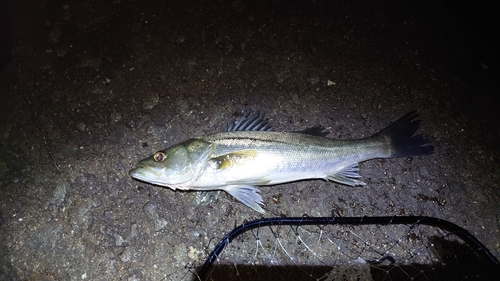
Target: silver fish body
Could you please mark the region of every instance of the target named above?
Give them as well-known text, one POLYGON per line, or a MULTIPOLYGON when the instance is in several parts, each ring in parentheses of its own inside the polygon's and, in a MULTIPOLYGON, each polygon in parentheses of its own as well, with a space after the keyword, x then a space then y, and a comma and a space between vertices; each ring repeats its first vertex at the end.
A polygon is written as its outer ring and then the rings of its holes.
MULTIPOLYGON (((224 190, 246 205, 259 212, 264 212, 261 206, 263 202, 258 190, 255 186, 277 184, 307 179, 326 179, 351 186, 365 185, 358 172, 357 163, 376 158, 385 158, 401 156, 414 156, 432 153, 432 146, 427 146, 428 141, 420 135, 414 135, 419 126, 419 120, 412 120, 418 116, 416 112, 411 112, 378 133, 368 138, 353 140, 336 140, 324 137, 325 133, 322 127, 316 127, 300 132, 279 132, 267 131, 268 125, 264 131, 228 131, 191 139, 158 152, 138 163, 130 172, 131 177, 143 181, 180 190, 224 190)), ((235 130, 258 128, 254 126, 268 124, 264 119, 245 116, 235 130), (249 120, 253 120, 253 124, 245 124, 249 120)))

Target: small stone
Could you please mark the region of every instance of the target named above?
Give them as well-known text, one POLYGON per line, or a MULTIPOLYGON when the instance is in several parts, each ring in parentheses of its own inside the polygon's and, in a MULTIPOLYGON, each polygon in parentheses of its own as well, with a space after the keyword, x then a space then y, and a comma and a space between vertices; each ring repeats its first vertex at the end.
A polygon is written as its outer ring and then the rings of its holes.
POLYGON ((86 123, 81 120, 77 120, 75 123, 75 125, 76 129, 82 132, 84 132, 86 129, 86 123))
POLYGON ((152 109, 152 108, 158 104, 159 100, 159 98, 158 93, 154 92, 150 92, 148 93, 147 93, 143 100, 142 105, 143 109, 148 110, 152 109))
POLYGON ((113 111, 110 115, 110 120, 112 123, 116 123, 116 122, 120 121, 120 120, 122 117, 120 113, 115 111, 113 111))

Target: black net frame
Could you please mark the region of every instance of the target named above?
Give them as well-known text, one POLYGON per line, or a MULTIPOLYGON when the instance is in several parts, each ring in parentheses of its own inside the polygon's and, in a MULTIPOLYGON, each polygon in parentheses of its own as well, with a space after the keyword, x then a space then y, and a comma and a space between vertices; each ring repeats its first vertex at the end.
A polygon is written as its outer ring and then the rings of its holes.
MULTIPOLYGON (((293 233, 299 237, 298 231, 299 227, 311 225, 324 226, 337 225, 358 227, 368 225, 385 226, 408 225, 410 229, 419 226, 432 226, 444 231, 446 236, 451 235, 460 238, 470 251, 467 255, 475 256, 475 263, 479 262, 479 266, 474 267, 474 273, 470 275, 456 273, 454 269, 447 268, 445 262, 441 265, 432 267, 438 273, 425 275, 426 265, 411 265, 406 268, 402 265, 396 265, 394 258, 388 255, 372 260, 367 260, 373 280, 491 280, 495 280, 500 274, 500 265, 497 259, 482 243, 466 230, 451 222, 438 218, 422 216, 391 216, 369 217, 304 217, 279 217, 262 219, 246 222, 235 228, 222 238, 203 264, 195 274, 195 280, 218 280, 210 276, 214 268, 214 264, 227 246, 235 239, 244 233, 258 231, 258 229, 268 227, 276 238, 280 235, 273 233, 273 227, 287 226, 292 228, 289 233, 293 233), (390 271, 392 275, 379 274, 390 271), (415 275, 409 275, 413 270, 415 275), (440 268, 446 273, 439 272, 440 268), (394 269, 398 267, 399 271, 394 269)), ((351 278, 342 273, 342 280, 362 280, 359 278, 351 278)), ((326 273, 320 280, 336 280, 339 278, 328 277, 326 273)), ((269 267, 263 267, 258 270, 269 270, 269 267)), ((296 280, 306 280, 298 276, 296 280)), ((444 240, 440 238, 429 238, 444 240)), ((430 245, 434 246, 431 240, 430 245)), ((267 275, 263 273, 261 277, 267 275)))

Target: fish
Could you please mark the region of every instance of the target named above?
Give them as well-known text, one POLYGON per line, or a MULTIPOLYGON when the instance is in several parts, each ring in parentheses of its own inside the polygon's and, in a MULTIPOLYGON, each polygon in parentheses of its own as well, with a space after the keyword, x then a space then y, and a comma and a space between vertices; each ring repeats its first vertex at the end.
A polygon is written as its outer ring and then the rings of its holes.
POLYGON ((326 137, 329 133, 323 126, 319 125, 295 132, 276 132, 265 117, 258 113, 247 113, 239 120, 231 124, 226 131, 192 138, 158 151, 137 163, 129 173, 132 178, 144 182, 177 190, 212 191, 225 191, 245 205, 264 215, 264 203, 258 186, 274 185, 302 180, 323 179, 350 186, 366 186, 359 173, 358 163, 377 158, 410 157, 432 154, 434 149, 429 140, 420 134, 416 134, 421 121, 417 112, 412 111, 378 132, 366 138, 344 140, 334 139, 326 137))

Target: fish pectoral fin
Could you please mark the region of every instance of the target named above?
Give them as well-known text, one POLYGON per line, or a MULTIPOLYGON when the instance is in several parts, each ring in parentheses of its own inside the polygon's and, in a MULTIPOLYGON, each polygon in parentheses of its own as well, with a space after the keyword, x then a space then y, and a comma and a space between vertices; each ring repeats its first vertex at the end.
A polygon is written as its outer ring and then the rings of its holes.
POLYGON ((223 169, 232 167, 236 165, 242 165, 246 163, 246 161, 254 159, 258 155, 258 151, 257 150, 253 150, 247 149, 249 150, 241 150, 222 155, 211 159, 215 164, 217 169, 223 169))
POLYGON ((263 201, 259 189, 253 186, 245 185, 229 185, 221 188, 231 195, 244 204, 258 212, 265 213, 265 212, 260 205, 263 205, 263 201))
POLYGON ((367 184, 360 180, 357 180, 361 178, 359 174, 359 172, 358 163, 353 163, 355 164, 350 165, 333 175, 328 176, 327 179, 335 182, 347 185, 354 186, 363 186, 367 184))

